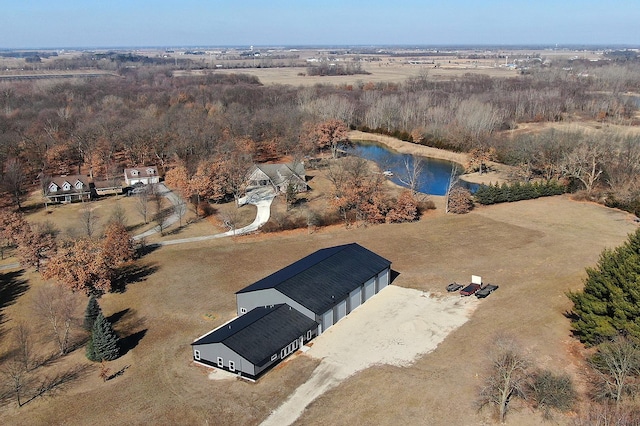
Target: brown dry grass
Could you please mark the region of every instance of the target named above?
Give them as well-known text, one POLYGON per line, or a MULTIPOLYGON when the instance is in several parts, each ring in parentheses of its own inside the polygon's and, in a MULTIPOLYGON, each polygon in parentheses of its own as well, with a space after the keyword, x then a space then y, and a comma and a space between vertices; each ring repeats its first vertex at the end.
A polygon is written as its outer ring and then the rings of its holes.
MULTIPOLYGON (((205 370, 190 363, 190 341, 232 317, 236 311, 233 292, 319 248, 355 241, 392 260, 394 269, 400 273, 394 285, 440 292, 449 281, 465 282, 472 273, 501 286, 499 290, 483 302, 469 322, 449 336, 439 348, 409 368, 377 367, 360 373, 314 402, 298 423, 413 424, 477 424, 487 419, 487 413, 477 414, 471 403, 485 367, 484 350, 498 331, 518 335, 540 365, 578 375, 581 365, 574 355, 574 345, 564 313, 570 306, 564 291, 580 287, 585 267, 594 263, 603 248, 618 245, 635 226, 624 213, 591 204, 574 202, 563 196, 481 208, 463 217, 431 213, 419 223, 365 227, 346 230, 338 225, 309 235, 305 232, 250 236, 159 248, 139 261, 150 273, 121 294, 109 294, 100 301, 106 315, 128 310, 116 327, 125 335, 146 330, 138 345, 122 358, 109 364, 112 372, 129 365, 122 376, 103 384, 98 377, 98 368, 52 399, 39 399, 20 409, 8 408, 2 413, 3 423, 128 424, 164 423, 257 424, 282 402, 291 391, 309 376, 316 362, 301 355, 261 379, 257 384, 234 381, 210 381, 205 370)), ((37 277, 29 274, 31 289, 3 312, 7 319, 25 315, 32 292, 42 285, 37 277)), ((519 424, 536 424, 539 419, 525 411, 511 416, 519 424)), ((81 349, 59 363, 83 360, 81 349)))
MULTIPOLYGON (((382 63, 372 63, 363 65, 363 69, 371 74, 362 74, 339 76, 307 76, 307 67, 265 68, 244 68, 224 69, 214 72, 229 73, 241 73, 256 76, 262 84, 273 85, 277 84, 299 86, 313 86, 320 84, 343 86, 355 86, 368 83, 404 83, 408 78, 415 77, 428 73, 429 78, 444 80, 459 77, 465 74, 478 74, 504 78, 517 76, 517 71, 504 68, 499 68, 491 66, 485 66, 477 67, 470 63, 447 64, 435 69, 433 65, 412 65, 403 63, 386 61, 382 63)), ((183 71, 175 72, 176 76, 195 75, 211 72, 209 69, 204 71, 183 71)))

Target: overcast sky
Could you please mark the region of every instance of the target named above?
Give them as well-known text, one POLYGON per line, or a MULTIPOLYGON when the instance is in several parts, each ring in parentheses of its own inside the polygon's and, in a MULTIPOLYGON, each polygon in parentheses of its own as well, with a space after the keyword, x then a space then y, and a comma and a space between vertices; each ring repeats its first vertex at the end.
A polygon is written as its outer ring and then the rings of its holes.
POLYGON ((111 47, 159 46, 225 46, 358 45, 549 44, 640 45, 640 2, 636 0, 512 0, 508 1, 482 0, 261 0, 0 0, 0 48, 111 47))

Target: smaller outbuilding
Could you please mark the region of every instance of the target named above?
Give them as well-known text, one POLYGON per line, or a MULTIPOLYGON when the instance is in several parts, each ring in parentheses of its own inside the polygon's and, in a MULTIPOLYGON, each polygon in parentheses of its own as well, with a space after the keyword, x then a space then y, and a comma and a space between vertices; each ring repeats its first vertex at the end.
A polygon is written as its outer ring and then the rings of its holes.
POLYGON ((225 370, 251 380, 255 380, 262 374, 316 336, 318 324, 285 303, 263 307, 258 307, 204 335, 197 339, 192 344, 194 361, 209 366, 225 370))

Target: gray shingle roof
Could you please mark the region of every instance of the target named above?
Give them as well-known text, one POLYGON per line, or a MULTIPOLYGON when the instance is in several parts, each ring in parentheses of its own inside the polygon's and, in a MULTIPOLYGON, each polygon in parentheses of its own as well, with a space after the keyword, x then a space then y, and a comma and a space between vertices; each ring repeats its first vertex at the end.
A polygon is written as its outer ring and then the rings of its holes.
POLYGON ((279 352, 284 347, 310 330, 317 328, 317 323, 286 304, 279 304, 267 307, 258 307, 198 339, 191 345, 199 345, 215 343, 222 343, 255 365, 261 366, 270 360, 271 356, 279 352))
POLYGON ((339 301, 345 298, 352 291, 391 265, 390 261, 355 243, 354 243, 319 250, 304 258, 272 274, 237 292, 237 294, 270 288, 274 288, 319 315, 323 313, 339 301))

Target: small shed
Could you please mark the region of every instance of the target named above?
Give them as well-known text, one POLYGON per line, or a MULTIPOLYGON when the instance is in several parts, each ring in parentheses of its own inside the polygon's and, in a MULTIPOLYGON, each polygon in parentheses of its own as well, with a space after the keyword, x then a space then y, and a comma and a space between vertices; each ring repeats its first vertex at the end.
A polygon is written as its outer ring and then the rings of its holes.
POLYGON ((216 367, 238 375, 246 379, 254 380, 316 336, 317 330, 317 323, 286 304, 280 304, 255 308, 195 340, 192 344, 193 356, 194 361, 211 367, 216 367))

